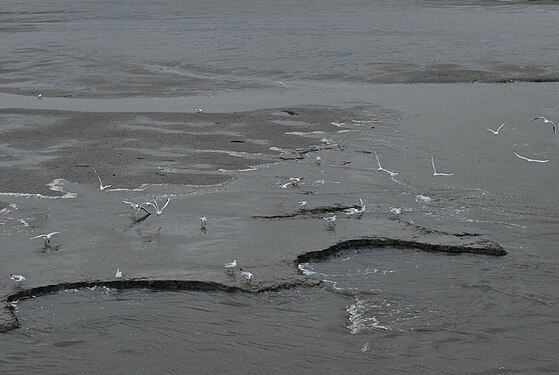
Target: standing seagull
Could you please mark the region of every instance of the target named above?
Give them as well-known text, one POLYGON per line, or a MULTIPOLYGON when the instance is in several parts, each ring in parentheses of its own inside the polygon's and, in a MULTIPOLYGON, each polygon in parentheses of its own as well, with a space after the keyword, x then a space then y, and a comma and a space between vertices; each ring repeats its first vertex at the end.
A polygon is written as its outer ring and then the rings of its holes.
POLYGON ((306 207, 308 202, 305 200, 300 201, 298 202, 300 206, 300 207, 303 211, 306 207))
POLYGON ((505 124, 505 122, 501 124, 497 129, 498 130, 494 130, 487 128, 487 130, 491 132, 495 135, 498 135, 500 130, 505 124))
POLYGON ((225 267, 227 272, 232 272, 235 267, 237 267, 237 260, 233 260, 232 262, 228 263, 227 263, 223 266, 225 267))
POLYGON ((396 172, 390 171, 386 169, 384 169, 381 165, 376 151, 375 150, 375 155, 378 165, 378 171, 383 171, 387 173, 392 177, 393 177, 399 174, 396 172))
POLYGON ((543 160, 531 159, 520 155, 515 152, 512 152, 519 158, 528 161, 529 163, 532 162, 545 163, 549 162, 549 159, 543 160))
POLYGON ((328 228, 328 229, 332 229, 335 227, 336 223, 337 216, 335 215, 328 217, 323 217, 323 219, 327 222, 328 228))
POLYGON ((455 174, 451 173, 438 173, 436 170, 433 157, 432 158, 432 162, 433 172, 434 170, 433 176, 452 176, 455 174))
POLYGON ((103 185, 103 184, 96 170, 94 171, 99 181, 99 189, 102 191, 108 188, 112 187, 112 185, 103 185))
POLYGON ((169 203, 170 199, 168 197, 166 203, 164 204, 162 208, 160 208, 156 200, 155 196, 152 196, 154 203, 149 202, 149 201, 144 203, 142 206, 144 205, 147 206, 151 206, 155 208, 156 212, 156 213, 159 217, 163 211, 167 206, 169 203))
POLYGON ((50 232, 52 233, 38 235, 30 238, 31 239, 43 238, 45 246, 50 243, 50 239, 56 234, 58 234, 61 232, 50 232))
POLYGON ((316 159, 315 160, 317 165, 319 166, 321 165, 321 161, 322 159, 320 155, 316 155, 316 159))
POLYGON ((123 275, 121 270, 119 269, 121 268, 117 268, 117 270, 115 274, 115 278, 120 279, 118 278, 122 278, 122 274, 123 275))
POLYGON ((16 274, 11 274, 10 277, 10 279, 20 283, 26 280, 24 276, 16 274))
POLYGON ((199 218, 201 227, 201 230, 206 230, 207 220, 208 219, 204 216, 199 218))
POLYGON ((240 271, 242 276, 247 280, 247 283, 251 281, 253 277, 253 274, 249 272, 243 270, 239 268, 240 271))
POLYGON ((541 119, 544 121, 544 124, 551 123, 551 124, 553 128, 554 134, 556 134, 556 128, 554 122, 544 117, 537 117, 532 119, 532 121, 533 121, 541 119))

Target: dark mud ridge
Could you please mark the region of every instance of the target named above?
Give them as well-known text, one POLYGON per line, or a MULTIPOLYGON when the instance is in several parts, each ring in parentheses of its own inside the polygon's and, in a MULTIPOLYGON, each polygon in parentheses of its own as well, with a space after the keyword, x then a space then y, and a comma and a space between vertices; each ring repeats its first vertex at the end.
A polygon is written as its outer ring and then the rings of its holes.
MULTIPOLYGON (((322 285, 322 281, 309 277, 305 278, 294 278, 277 280, 266 284, 248 283, 242 286, 232 286, 210 281, 182 280, 154 280, 140 279, 101 281, 83 281, 54 284, 21 290, 5 298, 8 304, 0 314, 0 334, 20 327, 21 325, 14 312, 14 307, 10 304, 22 300, 59 292, 63 290, 102 287, 118 289, 143 289, 167 291, 184 290, 208 292, 217 291, 231 293, 239 292, 252 293, 270 292, 299 287, 313 287, 322 285)), ((322 250, 306 252, 298 256, 295 261, 295 265, 305 262, 322 260, 348 250, 363 249, 373 249, 383 247, 391 247, 411 249, 429 252, 439 252, 451 254, 461 254, 468 253, 481 255, 500 256, 508 254, 498 243, 487 240, 481 240, 465 244, 456 245, 421 242, 373 236, 349 240, 341 242, 322 250)))
POLYGON ((127 289, 146 289, 160 291, 175 291, 180 290, 185 291, 218 292, 234 293, 236 292, 253 293, 272 292, 284 289, 290 289, 298 287, 313 287, 321 284, 321 281, 309 278, 305 279, 299 279, 281 280, 272 284, 265 285, 251 284, 248 283, 244 286, 232 286, 210 281, 184 280, 153 280, 139 279, 103 281, 83 281, 62 283, 43 286, 21 290, 7 297, 8 305, 4 307, 4 311, 0 312, 0 333, 4 333, 20 327, 21 325, 14 312, 14 306, 10 304, 23 300, 57 293, 64 290, 92 288, 97 287, 104 287, 122 290, 127 289))
POLYGON ((337 204, 330 206, 321 206, 313 208, 301 208, 292 213, 272 215, 262 215, 252 216, 252 218, 257 219, 276 219, 291 218, 299 216, 322 215, 337 213, 342 213, 346 210, 352 208, 358 209, 361 207, 357 205, 348 205, 337 204))
POLYGON ((319 260, 334 256, 346 250, 351 250, 367 248, 373 248, 390 247, 412 249, 430 252, 435 252, 453 254, 466 254, 468 253, 481 255, 500 256, 508 254, 498 243, 487 240, 481 240, 466 244, 455 245, 430 243, 420 242, 382 237, 364 237, 364 238, 348 240, 336 244, 326 249, 304 253, 298 256, 296 262, 297 264, 306 262, 319 260))

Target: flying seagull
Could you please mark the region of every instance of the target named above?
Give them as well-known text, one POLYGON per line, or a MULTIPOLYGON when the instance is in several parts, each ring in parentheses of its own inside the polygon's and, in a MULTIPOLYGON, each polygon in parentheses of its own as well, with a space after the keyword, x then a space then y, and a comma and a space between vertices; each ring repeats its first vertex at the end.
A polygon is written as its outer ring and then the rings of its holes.
POLYGON ((141 205, 144 206, 151 206, 155 208, 156 212, 156 213, 159 217, 163 211, 167 206, 169 203, 170 199, 168 197, 166 203, 160 208, 155 197, 156 196, 152 196, 154 203, 149 202, 149 201, 141 205))
POLYGON ((529 162, 546 163, 550 161, 548 159, 544 160, 531 159, 520 155, 515 152, 512 152, 519 158, 525 160, 529 162))
POLYGON ((533 121, 541 119, 543 120, 544 124, 551 123, 551 126, 552 124, 554 134, 556 134, 556 127, 553 121, 546 119, 548 118, 542 117, 537 117, 532 119, 532 121, 533 121))
POLYGON ((55 235, 61 233, 59 232, 50 232, 52 233, 38 235, 30 238, 31 239, 43 238, 44 240, 45 245, 46 245, 50 243, 50 239, 55 235))
POLYGON ((399 174, 396 172, 390 171, 386 169, 384 169, 381 165, 376 151, 375 150, 375 155, 378 165, 378 171, 383 171, 389 174, 389 175, 393 177, 399 174))
POLYGON ((137 204, 133 202, 129 201, 123 200, 123 203, 130 205, 130 208, 136 210, 136 215, 138 214, 140 210, 142 210, 148 214, 152 214, 142 206, 146 205, 144 204, 137 204))
POLYGON ((433 176, 452 176, 455 174, 451 173, 438 173, 436 170, 433 157, 432 158, 432 162, 433 172, 434 170, 433 176))
POLYGON ((97 172, 98 171, 94 171, 99 181, 99 189, 102 191, 108 188, 112 187, 112 185, 103 185, 102 181, 101 181, 100 177, 97 172))
POLYGON ((487 130, 491 132, 495 135, 498 135, 500 130, 505 124, 505 122, 501 124, 497 129, 498 130, 494 130, 487 128, 487 130))

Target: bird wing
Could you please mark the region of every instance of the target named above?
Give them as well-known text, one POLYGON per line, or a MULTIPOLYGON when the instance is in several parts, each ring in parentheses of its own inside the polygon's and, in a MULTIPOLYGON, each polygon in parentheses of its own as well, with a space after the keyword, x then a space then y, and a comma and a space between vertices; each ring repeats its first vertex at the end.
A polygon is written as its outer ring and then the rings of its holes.
POLYGON ((535 117, 537 118, 533 118, 532 121, 539 120, 539 119, 543 119, 545 121, 546 120, 545 117, 535 117))
POLYGON ((51 237, 56 234, 58 234, 61 232, 52 232, 48 234, 47 233, 46 237, 51 237))
POLYGON ((100 177, 96 171, 94 171, 99 181, 100 187, 104 186, 102 185, 102 181, 101 181, 100 177))
POLYGON ((163 207, 161 208, 161 212, 166 208, 170 201, 170 200, 168 197, 167 200, 163 207))
POLYGON ((30 238, 30 239, 45 238, 46 238, 46 235, 42 234, 40 235, 38 235, 30 238))
POLYGON ((378 156, 376 151, 375 150, 375 155, 379 168, 379 170, 383 170, 382 169, 378 156))
POLYGON ((437 174, 436 169, 434 163, 434 159, 432 156, 431 162, 432 160, 432 165, 434 173, 435 174, 437 174))
POLYGON ((487 130, 493 133, 493 134, 497 134, 498 131, 497 131, 487 128, 487 130))
POLYGON ((522 156, 516 153, 517 152, 512 152, 519 158, 527 161, 530 161, 530 159, 522 156))
POLYGON ((505 122, 503 123, 498 127, 497 132, 499 132, 499 131, 505 124, 505 122))

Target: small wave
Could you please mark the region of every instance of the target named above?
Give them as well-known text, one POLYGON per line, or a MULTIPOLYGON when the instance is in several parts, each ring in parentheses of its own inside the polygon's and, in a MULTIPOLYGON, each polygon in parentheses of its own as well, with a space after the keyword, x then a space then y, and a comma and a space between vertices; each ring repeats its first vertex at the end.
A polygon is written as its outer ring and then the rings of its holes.
POLYGON ((347 327, 352 335, 371 330, 375 330, 392 331, 389 327, 380 324, 378 320, 372 313, 376 306, 372 301, 356 297, 355 302, 346 308, 346 310, 349 314, 349 319, 350 323, 347 327))

